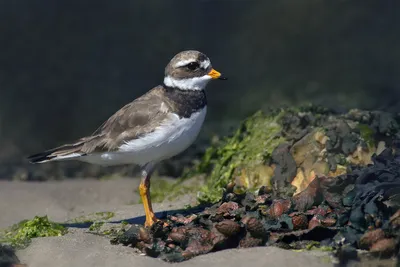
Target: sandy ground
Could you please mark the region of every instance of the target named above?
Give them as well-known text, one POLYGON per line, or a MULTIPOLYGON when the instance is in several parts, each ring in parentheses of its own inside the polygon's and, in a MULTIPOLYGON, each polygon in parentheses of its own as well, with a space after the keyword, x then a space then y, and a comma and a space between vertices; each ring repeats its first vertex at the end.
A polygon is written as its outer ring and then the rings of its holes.
MULTIPOLYGON (((138 254, 132 248, 110 244, 109 240, 103 237, 87 233, 87 229, 72 228, 66 236, 34 239, 31 245, 27 248, 17 252, 21 262, 33 267, 72 266, 79 267, 134 266, 138 267, 143 266, 208 266, 244 266, 251 263, 252 266, 332 266, 327 255, 321 252, 299 253, 271 247, 264 247, 236 250, 229 250, 203 255, 182 263, 170 264, 163 261, 138 254)), ((139 179, 118 179, 103 181, 87 179, 55 182, 41 182, 35 183, 13 182, 0 182, 0 229, 24 219, 30 219, 36 215, 48 215, 51 220, 61 222, 94 212, 111 211, 117 214, 111 220, 125 220, 136 223, 142 223, 144 219, 142 206, 133 203, 137 203, 139 197, 134 191, 139 184, 139 179)), ((184 197, 173 203, 154 204, 155 211, 164 214, 168 211, 184 207, 188 199, 184 197)))

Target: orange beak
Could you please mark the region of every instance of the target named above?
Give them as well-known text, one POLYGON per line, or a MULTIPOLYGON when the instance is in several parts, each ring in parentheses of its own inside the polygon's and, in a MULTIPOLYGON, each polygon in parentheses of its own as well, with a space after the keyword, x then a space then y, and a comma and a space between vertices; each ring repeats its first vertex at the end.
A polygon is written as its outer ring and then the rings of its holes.
POLYGON ((226 80, 226 78, 224 77, 222 77, 221 73, 215 70, 216 69, 211 69, 211 71, 207 74, 213 79, 217 79, 226 80))

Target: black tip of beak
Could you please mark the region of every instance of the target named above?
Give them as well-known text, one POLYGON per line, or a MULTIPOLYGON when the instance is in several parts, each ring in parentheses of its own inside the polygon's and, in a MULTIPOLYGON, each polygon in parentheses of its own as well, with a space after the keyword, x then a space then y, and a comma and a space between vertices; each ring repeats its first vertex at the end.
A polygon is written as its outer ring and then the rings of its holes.
POLYGON ((229 78, 225 77, 222 76, 217 79, 221 80, 227 80, 229 78))

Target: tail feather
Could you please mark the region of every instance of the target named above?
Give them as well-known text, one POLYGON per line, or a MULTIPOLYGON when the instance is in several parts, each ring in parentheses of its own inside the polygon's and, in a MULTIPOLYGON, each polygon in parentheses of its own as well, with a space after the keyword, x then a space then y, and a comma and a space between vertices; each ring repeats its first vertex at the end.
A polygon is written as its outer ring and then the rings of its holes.
POLYGON ((63 160, 70 159, 78 157, 85 155, 86 154, 81 151, 81 149, 84 143, 80 141, 80 143, 65 145, 55 148, 39 153, 32 155, 27 158, 31 163, 42 163, 55 160, 63 160))

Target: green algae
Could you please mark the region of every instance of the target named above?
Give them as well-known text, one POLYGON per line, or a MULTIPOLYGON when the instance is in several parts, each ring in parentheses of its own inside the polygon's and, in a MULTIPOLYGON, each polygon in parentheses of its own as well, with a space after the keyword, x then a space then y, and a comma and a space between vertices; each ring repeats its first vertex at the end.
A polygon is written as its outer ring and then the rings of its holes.
POLYGON ((226 138, 217 144, 207 149, 202 159, 192 171, 185 175, 188 176, 204 173, 207 175, 206 184, 199 189, 198 199, 200 203, 211 203, 219 200, 226 185, 233 180, 236 173, 241 167, 248 169, 253 169, 264 164, 269 160, 274 149, 280 144, 286 141, 280 134, 282 129, 279 120, 283 114, 283 112, 267 115, 260 111, 242 122, 240 126, 231 137, 226 138))
MULTIPOLYGON (((312 157, 308 155, 307 145, 303 139, 296 140, 297 131, 303 131, 304 125, 297 125, 300 121, 308 127, 308 133, 321 131, 321 137, 326 137, 326 131, 331 123, 348 123, 353 127, 358 127, 358 142, 364 143, 369 147, 368 151, 375 149, 375 136, 373 128, 369 125, 345 119, 342 115, 338 115, 325 108, 312 105, 305 105, 298 107, 292 107, 272 110, 267 113, 260 111, 251 116, 243 121, 232 135, 216 141, 208 148, 202 158, 183 174, 182 178, 176 184, 160 183, 152 192, 152 196, 158 201, 165 200, 170 190, 182 193, 180 183, 186 179, 201 175, 205 175, 205 183, 199 187, 186 188, 182 191, 193 193, 198 189, 197 198, 200 203, 210 203, 217 202, 221 197, 226 185, 231 182, 235 183, 234 192, 257 191, 262 185, 270 188, 275 166, 271 161, 271 154, 278 145, 286 142, 293 145, 300 145, 308 160, 303 162, 297 159, 296 155, 292 155, 300 166, 311 168, 324 166, 329 167, 325 159, 318 159, 315 166, 311 164, 312 157), (290 125, 293 119, 294 124, 290 125)), ((328 155, 333 158, 337 168, 349 165, 348 157, 340 151, 336 151, 328 155)), ((321 153, 321 147, 325 146, 326 140, 311 140, 316 141, 315 152, 321 153)), ((356 158, 351 162, 365 162, 367 155, 358 153, 356 158)), ((327 173, 329 168, 322 172, 327 173)))
POLYGON ((106 174, 100 177, 99 178, 100 181, 104 181, 111 180, 119 179, 121 178, 121 174, 117 173, 108 173, 110 174, 106 174))
POLYGON ((100 222, 94 222, 94 223, 90 225, 89 230, 90 231, 98 232, 104 223, 105 222, 98 221, 100 222))
POLYGON ((277 112, 266 115, 261 110, 242 122, 239 127, 231 137, 227 137, 222 140, 217 142, 207 149, 201 160, 195 164, 193 168, 187 170, 180 178, 175 181, 169 181, 162 179, 152 179, 150 194, 153 202, 161 202, 165 200, 173 200, 182 195, 197 193, 197 200, 201 203, 210 203, 218 201, 221 198, 223 190, 230 181, 234 180, 234 176, 242 172, 248 172, 252 177, 251 181, 258 181, 245 186, 245 190, 259 188, 266 183, 265 179, 261 179, 257 171, 264 172, 263 167, 270 158, 273 151, 278 145, 286 141, 280 134, 282 129, 279 120, 285 112, 277 112), (205 182, 202 179, 206 175, 205 182))
POLYGON ((85 215, 80 216, 70 220, 66 221, 66 223, 89 223, 98 221, 103 220, 108 220, 116 215, 115 214, 115 213, 107 211, 105 212, 96 212, 85 215))
POLYGON ((130 225, 126 221, 122 221, 119 223, 97 222, 95 222, 89 227, 88 232, 94 234, 111 237, 111 238, 118 235, 119 234, 124 232, 129 229, 132 226, 130 225))
MULTIPOLYGON (((190 194, 194 194, 203 183, 203 179, 200 177, 183 177, 173 181, 160 178, 154 179, 151 180, 151 185, 150 194, 152 202, 156 203, 165 201, 166 200, 170 201, 174 200, 183 195, 190 194)), ((140 199, 138 203, 143 203, 140 199)), ((138 192, 138 188, 136 191, 138 192)))
POLYGON ((326 252, 330 252, 334 251, 334 248, 329 246, 322 246, 321 247, 320 242, 315 241, 311 241, 310 243, 306 245, 305 249, 308 250, 316 250, 326 252))
POLYGON ((369 125, 360 123, 360 124, 357 125, 358 130, 360 131, 360 135, 363 139, 367 145, 369 149, 374 148, 375 148, 376 144, 375 143, 374 132, 369 125))
POLYGON ((151 182, 151 188, 150 193, 152 202, 161 202, 165 200, 173 200, 178 195, 181 190, 185 191, 185 189, 180 186, 178 181, 169 181, 162 179, 156 179, 152 181, 151 182))
POLYGON ((67 229, 63 226, 57 223, 49 221, 47 216, 39 217, 41 216, 36 216, 31 220, 24 220, 12 226, 8 229, 0 231, 0 243, 8 244, 16 248, 23 248, 29 245, 32 238, 43 237, 57 236, 61 236, 67 233, 67 229))
POLYGON ((115 213, 113 212, 98 212, 94 213, 94 214, 103 220, 107 220, 115 216, 115 213))
POLYGON ((321 246, 320 242, 316 241, 309 241, 303 248, 299 249, 291 249, 292 251, 297 252, 314 251, 331 252, 335 251, 334 250, 334 248, 329 246, 321 246))

